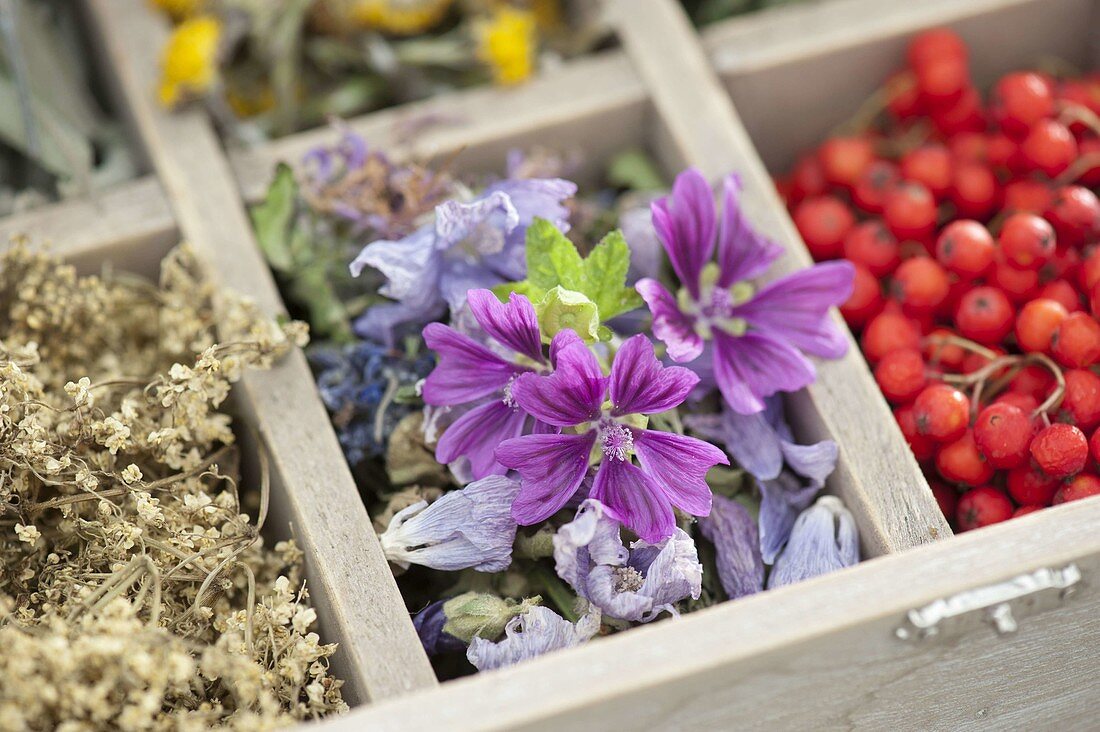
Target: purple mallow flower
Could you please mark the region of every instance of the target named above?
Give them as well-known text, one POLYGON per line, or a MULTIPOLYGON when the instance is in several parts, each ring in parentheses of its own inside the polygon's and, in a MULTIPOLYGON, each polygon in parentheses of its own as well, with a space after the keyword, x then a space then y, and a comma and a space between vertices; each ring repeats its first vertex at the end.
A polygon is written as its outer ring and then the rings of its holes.
POLYGON ((534 308, 525 296, 511 292, 508 303, 502 303, 488 290, 470 290, 467 296, 470 312, 496 351, 449 326, 434 322, 423 329, 426 345, 438 354, 438 364, 423 384, 423 398, 428 405, 453 408, 468 404, 466 411, 446 428, 437 444, 436 457, 442 464, 450 464, 460 459, 468 460, 471 477, 476 480, 492 474, 503 474, 508 470, 497 461, 494 451, 501 442, 533 431, 548 432, 552 428, 540 423, 517 405, 512 393, 513 383, 522 374, 548 372, 552 364, 544 358, 540 330, 534 308))
POLYGON ((562 434, 532 434, 504 441, 496 450, 496 460, 521 474, 521 486, 511 512, 519 524, 533 524, 544 520, 563 507, 577 491, 592 461, 597 466, 590 497, 600 501, 611 515, 650 543, 672 536, 675 526, 673 506, 698 517, 708 514, 711 506, 711 492, 704 475, 716 464, 729 464, 724 452, 700 440, 681 435, 644 429, 647 416, 679 406, 698 381, 698 376, 683 367, 663 367, 656 358, 652 344, 643 334, 629 338, 617 352, 609 376, 604 376, 595 356, 572 330, 562 330, 550 345, 555 361, 553 374, 522 373, 512 384, 511 397, 522 410, 545 423, 563 429, 562 434))
POLYGON ((671 359, 684 363, 699 358, 709 340, 715 381, 726 402, 737 412, 748 414, 764 409, 763 398, 781 391, 797 391, 813 382, 817 373, 805 354, 835 359, 845 353, 848 340, 829 315, 829 307, 843 303, 851 293, 854 271, 850 262, 826 262, 778 279, 759 289, 752 284, 782 253, 782 248, 753 229, 740 209, 741 181, 735 174, 725 178, 721 221, 717 220, 710 186, 698 169, 689 169, 677 176, 671 195, 652 204, 653 223, 682 287, 676 296, 654 279, 642 279, 636 286, 653 314, 653 333, 667 345, 671 359))
POLYGON ((435 221, 398 240, 380 240, 367 245, 350 265, 352 276, 358 276, 366 266, 377 268, 388 280, 379 293, 397 302, 372 306, 355 322, 355 329, 360 335, 393 344, 395 327, 404 324, 429 322, 449 313, 456 315, 465 303, 467 290, 490 287, 502 282, 520 280, 525 276, 525 238, 527 228, 536 217, 546 219, 564 231, 568 229, 568 212, 563 202, 575 194, 577 185, 562 179, 503 180, 490 186, 471 202, 446 201, 435 208, 435 221))
POLYGON ((768 581, 768 589, 798 582, 856 564, 859 560, 859 548, 858 533, 853 517, 840 500, 833 496, 823 496, 812 506, 801 513, 793 527, 786 548, 776 561, 768 581))
POLYGON ((665 611, 677 616, 674 604, 689 597, 697 599, 701 594, 702 571, 694 542, 686 532, 677 528, 671 537, 656 545, 641 541, 633 542, 629 550, 621 543, 619 522, 610 517, 599 501, 588 499, 583 502, 573 521, 562 526, 553 537, 555 565, 558 575, 607 616, 635 622, 649 622, 665 611))

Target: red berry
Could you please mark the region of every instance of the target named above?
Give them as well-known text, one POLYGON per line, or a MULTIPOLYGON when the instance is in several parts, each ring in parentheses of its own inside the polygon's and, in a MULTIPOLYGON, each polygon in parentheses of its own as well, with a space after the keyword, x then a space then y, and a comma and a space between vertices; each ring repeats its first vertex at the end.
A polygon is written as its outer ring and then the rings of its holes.
POLYGON ((988 284, 1000 289, 1012 302, 1021 303, 1034 297, 1038 291, 1040 283, 1039 269, 1019 269, 999 256, 995 261, 994 268, 988 273, 988 284))
POLYGON ((915 68, 945 57, 960 60, 965 62, 969 59, 966 45, 958 34, 947 28, 935 28, 917 34, 910 39, 907 49, 907 62, 910 67, 915 68))
POLYGON ((1060 408, 1060 420, 1074 424, 1084 431, 1091 431, 1100 424, 1100 377, 1088 369, 1070 369, 1064 372, 1065 387, 1063 399, 1060 408))
POLYGON ((884 302, 879 281, 867 268, 859 264, 854 264, 853 290, 850 296, 839 308, 847 323, 854 328, 862 327, 878 314, 882 310, 884 302))
POLYGON ((1002 291, 993 287, 981 286, 975 288, 963 296, 956 311, 955 320, 961 335, 977 342, 990 345, 1000 343, 1012 329, 1015 312, 1010 302, 1002 291))
POLYGON ((834 196, 817 196, 805 200, 798 204, 794 216, 794 222, 814 259, 828 259, 840 257, 844 238, 855 223, 855 218, 847 205, 834 196))
POLYGON ((1010 212, 1027 212, 1039 215, 1048 210, 1053 200, 1053 190, 1049 184, 1042 181, 1030 179, 1021 179, 1010 182, 1005 186, 1003 206, 1004 210, 1010 212))
POLYGON ((939 263, 929 257, 917 257, 902 262, 894 273, 892 292, 901 302, 906 312, 917 313, 926 313, 935 310, 948 296, 950 284, 946 272, 939 263))
POLYGON ((1036 505, 1045 506, 1049 505, 1060 484, 1058 479, 1051 477, 1032 465, 1023 465, 1009 471, 1006 478, 1006 487, 1013 500, 1022 505, 1036 505))
POLYGON ((953 486, 934 480, 929 481, 931 490, 943 514, 949 522, 953 522, 956 514, 959 495, 958 490, 953 486))
POLYGON ((1006 391, 996 397, 993 402, 995 404, 1006 404, 1014 406, 1026 414, 1031 414, 1038 408, 1039 402, 1036 398, 1029 394, 1011 391, 1006 391))
POLYGON ((936 456, 936 467, 942 477, 950 482, 974 486, 982 485, 992 479, 995 469, 983 456, 977 447, 972 429, 967 430, 962 437, 941 447, 936 456))
POLYGON ((1019 312, 1016 321, 1015 334, 1020 349, 1025 352, 1045 353, 1050 349, 1052 338, 1058 327, 1068 316, 1067 310, 1057 301, 1039 298, 1027 302, 1019 312))
POLYGON ((1009 263, 1016 267, 1024 269, 1038 269, 1055 253, 1055 237, 1053 229, 1047 221, 1039 216, 1029 213, 1016 213, 1006 219, 998 238, 1000 248, 1009 263))
POLYGON ((1032 441, 1030 448, 1032 456, 1040 468, 1049 475, 1056 478, 1067 477, 1081 471, 1085 465, 1088 458, 1089 450, 1088 442, 1081 430, 1075 426, 1063 423, 1054 423, 1043 429, 1032 441))
POLYGON ((1026 462, 1029 455, 1028 450, 1033 432, 1031 417, 1015 406, 1001 402, 985 407, 979 414, 973 430, 976 444, 991 466, 997 469, 1014 468, 1026 462))
POLYGON ((1093 459, 1099 463, 1100 463, 1100 427, 1094 431, 1089 441, 1090 449, 1090 453, 1093 459))
POLYGON ((987 138, 987 161, 991 167, 1000 171, 1009 169, 1012 163, 1018 154, 1018 143, 1003 133, 990 133, 987 138))
POLYGON ((957 512, 957 523, 961 531, 972 530, 1007 520, 1012 517, 1013 509, 1011 501, 1001 492, 990 486, 982 486, 971 490, 962 495, 959 501, 957 512))
POLYGON ((946 384, 936 383, 925 387, 916 397, 913 406, 918 432, 928 436, 940 443, 953 442, 963 435, 969 423, 970 400, 965 394, 946 384))
POLYGON ((1054 376, 1044 367, 1032 364, 1021 369, 1009 384, 1009 390, 1014 392, 1028 395, 1036 400, 1036 405, 1045 398, 1055 384, 1054 376))
POLYGON ((1100 199, 1090 190, 1081 186, 1071 185, 1060 187, 1055 193, 1051 207, 1045 214, 1045 218, 1051 223, 1055 231, 1059 245, 1065 247, 1069 246, 1074 247, 1093 242, 1100 231, 1100 199))
POLYGON ((822 195, 826 193, 827 187, 823 168, 816 155, 805 155, 797 162, 790 176, 790 199, 796 203, 806 198, 822 195))
POLYGON ((1035 505, 1022 505, 1017 507, 1012 516, 1012 518, 1016 518, 1041 510, 1045 506, 1035 505))
POLYGON ((943 198, 949 191, 952 180, 952 161, 950 151, 942 144, 931 143, 920 146, 904 154, 899 161, 901 175, 904 179, 922 184, 937 198, 943 198))
POLYGON ((1077 179, 1077 184, 1093 187, 1100 185, 1100 158, 1096 153, 1100 153, 1100 139, 1092 137, 1088 137, 1081 141, 1078 146, 1081 158, 1086 158, 1090 161, 1095 161, 1085 169, 1077 179))
POLYGON ((928 238, 934 230, 936 219, 936 205, 934 197, 925 186, 914 182, 903 182, 888 192, 884 200, 883 217, 886 224, 894 235, 900 240, 907 239, 923 240, 928 238))
POLYGON ((991 93, 991 113, 995 122, 1008 134, 1021 140, 1033 126, 1042 119, 1053 116, 1055 107, 1053 86, 1047 78, 1039 74, 1028 72, 1015 72, 1003 76, 996 84, 991 93))
POLYGON ((1100 495, 1100 477, 1093 473, 1081 473, 1073 478, 1060 488, 1053 497, 1052 503, 1056 505, 1093 496, 1100 495))
POLYGON ((864 265, 875 277, 883 277, 893 272, 900 262, 898 241, 880 220, 874 219, 859 224, 850 230, 844 240, 843 247, 843 256, 856 264, 864 265))
POLYGON ((958 216, 985 220, 989 218, 996 208, 999 191, 997 180, 992 170, 986 165, 976 162, 960 162, 954 166, 949 197, 956 207, 958 216))
POLYGON ((827 140, 820 147, 818 153, 826 181, 832 185, 850 188, 854 186, 866 169, 875 160, 874 149, 870 141, 863 137, 835 137, 827 140))
POLYGON ((855 184, 852 193, 853 203, 862 210, 872 214, 878 214, 882 212, 885 196, 901 179, 901 175, 896 164, 883 160, 876 160, 866 167, 855 184))
POLYGON ((903 350, 890 353, 884 356, 875 367, 874 376, 880 388, 887 399, 896 404, 904 404, 911 400, 924 388, 926 381, 924 361, 919 352, 914 350, 903 350))
POLYGON ((892 115, 897 119, 902 120, 917 116, 921 113, 922 103, 915 76, 911 71, 899 71, 891 75, 888 79, 885 86, 888 96, 887 106, 892 115))
POLYGON ((1042 172, 1053 178, 1065 171, 1078 155, 1078 148, 1076 140, 1066 126, 1059 122, 1047 119, 1039 122, 1033 126, 1020 145, 1021 158, 1030 169, 1042 172))
POLYGON ((950 136, 966 132, 980 132, 985 130, 987 125, 980 95, 973 86, 965 86, 955 98, 941 101, 931 108, 929 116, 936 130, 944 136, 950 136))
POLYGON ((956 371, 960 369, 967 352, 960 346, 944 339, 956 335, 948 329, 939 328, 932 331, 926 341, 924 352, 924 357, 929 364, 942 370, 949 371, 956 371))
POLYGON ((936 450, 936 444, 932 439, 919 433, 913 408, 910 404, 895 410, 894 416, 902 433, 918 461, 923 461, 932 458, 936 450))
POLYGON ((986 228, 976 221, 962 219, 953 221, 943 228, 937 241, 936 250, 937 259, 951 271, 965 278, 977 278, 988 270, 994 261, 995 247, 993 239, 986 228))
POLYGON ((886 309, 870 321, 862 336, 862 347, 865 356, 873 365, 888 353, 899 350, 914 350, 920 347, 920 333, 910 320, 895 309, 886 309))
POLYGON ((1055 332, 1052 341, 1052 352, 1058 362, 1072 368, 1084 368, 1090 366, 1100 360, 1100 325, 1094 317, 1085 312, 1075 312, 1066 317, 1055 332))
POLYGON ((1039 290, 1038 295, 1041 298, 1054 300, 1060 303, 1070 313, 1081 310, 1080 296, 1077 291, 1069 282, 1063 279, 1050 281, 1039 290))
POLYGON ((988 139, 985 134, 978 132, 960 132, 950 138, 947 142, 953 160, 956 164, 963 163, 987 163, 989 150, 988 139))
POLYGON ((970 82, 969 68, 965 60, 948 57, 941 57, 927 60, 919 66, 913 67, 919 92, 931 104, 941 108, 954 104, 969 86, 970 82))

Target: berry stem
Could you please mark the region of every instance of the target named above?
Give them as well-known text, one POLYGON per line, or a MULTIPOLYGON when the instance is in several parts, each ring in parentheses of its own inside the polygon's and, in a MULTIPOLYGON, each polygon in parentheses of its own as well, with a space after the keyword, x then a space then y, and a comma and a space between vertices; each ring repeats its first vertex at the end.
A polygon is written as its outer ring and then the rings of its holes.
POLYGON ((1059 120, 1064 124, 1068 125, 1074 122, 1079 122, 1087 127, 1094 133, 1100 135, 1100 118, 1091 109, 1076 103, 1063 101, 1058 105, 1059 115, 1059 120))
POLYGON ((1094 152, 1080 156, 1064 171, 1056 178, 1055 183, 1059 185, 1067 185, 1073 183, 1084 174, 1096 167, 1100 167, 1100 153, 1094 152))

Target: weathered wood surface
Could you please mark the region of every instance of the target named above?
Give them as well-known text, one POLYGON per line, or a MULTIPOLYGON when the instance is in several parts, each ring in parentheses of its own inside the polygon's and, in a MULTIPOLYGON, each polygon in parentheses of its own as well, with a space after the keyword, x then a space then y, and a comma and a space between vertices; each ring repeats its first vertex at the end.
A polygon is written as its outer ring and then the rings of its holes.
MULTIPOLYGON (((632 57, 665 126, 666 156, 679 157, 714 180, 730 172, 738 172, 744 181, 744 202, 751 219, 760 229, 784 245, 787 253, 769 273, 772 277, 784 275, 813 263, 776 193, 773 184, 678 3, 614 0, 608 4, 627 53, 632 57), (675 53, 653 54, 652 49, 663 43, 675 49, 675 53)), ((847 356, 834 361, 817 361, 819 380, 805 391, 788 399, 788 414, 804 438, 816 439, 831 438, 839 445, 839 462, 828 486, 842 498, 856 516, 866 555, 902 551, 952 534, 854 341, 850 340, 847 356)))
MULTIPOLYGON (((252 412, 260 434, 270 449, 276 481, 284 490, 272 501, 281 503, 306 554, 312 592, 327 639, 342 643, 336 660, 349 682, 351 699, 382 699, 436 683, 329 422, 302 353, 294 353, 272 371, 248 375, 237 388, 243 405, 252 412)), ((154 93, 160 50, 168 30, 141 0, 88 0, 115 84, 169 200, 183 237, 194 244, 208 262, 212 275, 222 284, 249 296, 272 316, 283 311, 278 291, 255 241, 235 183, 211 124, 200 110, 170 114, 157 107, 154 93)))

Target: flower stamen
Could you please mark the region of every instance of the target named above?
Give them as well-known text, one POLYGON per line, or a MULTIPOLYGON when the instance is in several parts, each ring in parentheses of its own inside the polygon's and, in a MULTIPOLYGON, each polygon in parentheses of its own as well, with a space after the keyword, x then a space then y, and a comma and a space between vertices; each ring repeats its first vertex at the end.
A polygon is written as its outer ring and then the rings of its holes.
POLYGON ((617 422, 608 422, 601 426, 600 437, 600 442, 603 452, 606 457, 624 462, 628 460, 633 453, 633 432, 617 422))

